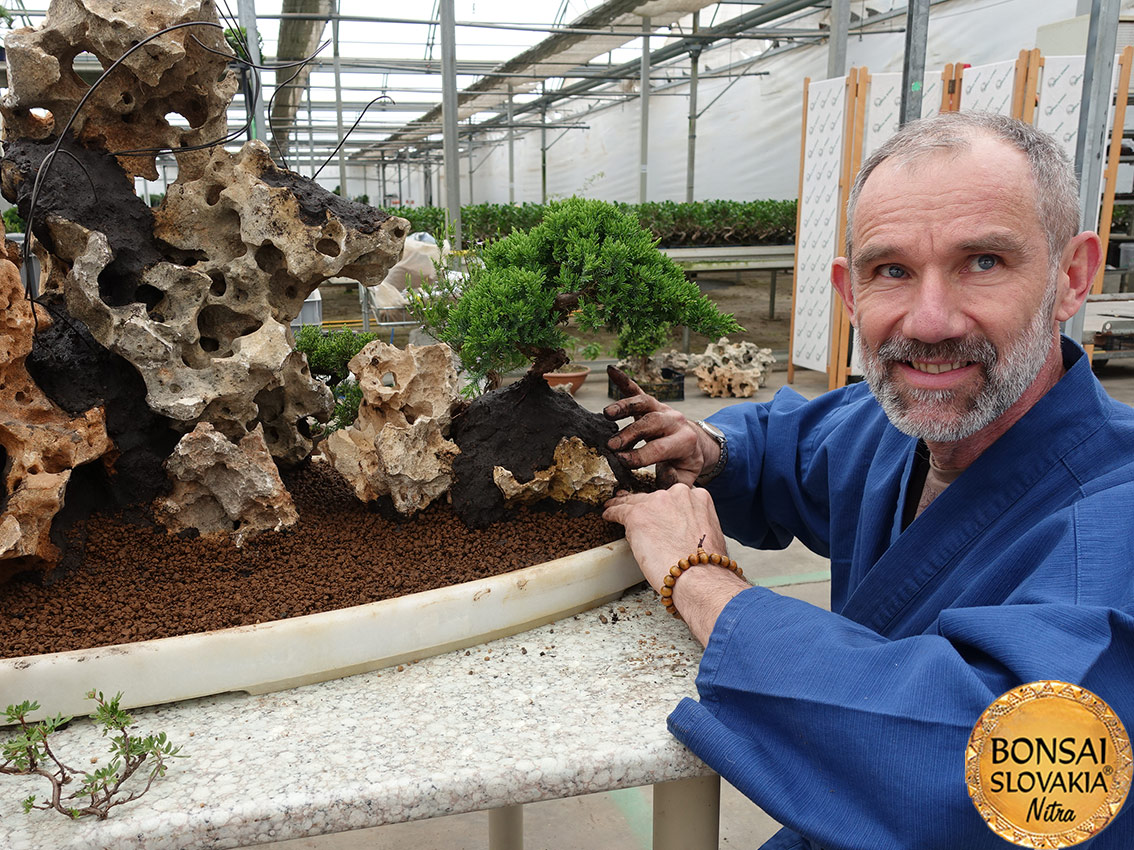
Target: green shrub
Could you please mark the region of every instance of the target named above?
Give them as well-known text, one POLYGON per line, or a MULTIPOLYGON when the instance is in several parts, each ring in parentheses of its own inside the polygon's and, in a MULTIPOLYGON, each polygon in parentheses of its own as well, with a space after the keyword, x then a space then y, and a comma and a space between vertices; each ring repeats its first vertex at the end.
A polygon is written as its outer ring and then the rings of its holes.
MULTIPOLYGON (((619 203, 612 206, 636 216, 640 224, 664 247, 683 247, 733 245, 787 244, 793 243, 796 223, 796 200, 772 200, 741 201, 714 200, 688 203, 665 201, 635 205, 619 203)), ((466 244, 484 244, 507 236, 514 230, 529 230, 539 224, 554 204, 486 204, 462 206, 462 237, 466 244)), ((440 244, 446 233, 446 211, 439 207, 390 208, 390 213, 409 220, 412 232, 430 232, 440 244)))
POLYGON ((568 359, 563 349, 571 344, 565 326, 569 318, 586 333, 604 329, 618 333, 620 354, 644 359, 663 344, 670 326, 681 325, 713 338, 739 329, 732 317, 721 314, 674 262, 657 249, 652 235, 641 227, 634 215, 611 203, 573 198, 549 206, 541 223, 527 231, 518 230, 483 247, 468 265, 467 279, 459 284, 443 277, 438 287, 411 300, 411 310, 430 332, 458 352, 463 365, 476 382, 494 386, 500 374, 532 362, 531 372, 542 373, 556 369, 568 359))
POLYGON ((17 208, 13 206, 5 210, 2 215, 6 233, 20 233, 25 232, 25 223, 19 214, 17 208))
POLYGON ((377 338, 374 333, 360 333, 345 328, 326 334, 318 326, 304 325, 296 335, 296 349, 305 354, 312 373, 324 377, 335 398, 334 412, 331 420, 325 427, 325 434, 350 426, 357 417, 359 404, 361 400, 361 390, 350 375, 348 363, 365 345, 377 338))

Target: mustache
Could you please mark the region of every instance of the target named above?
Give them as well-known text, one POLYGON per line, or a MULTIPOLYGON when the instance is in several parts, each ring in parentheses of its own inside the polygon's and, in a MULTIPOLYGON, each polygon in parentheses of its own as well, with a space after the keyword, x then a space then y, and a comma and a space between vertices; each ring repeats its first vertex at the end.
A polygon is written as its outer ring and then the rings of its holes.
POLYGON ((945 361, 978 363, 988 368, 994 367, 999 358, 997 349, 987 338, 973 337, 945 340, 939 343, 926 343, 918 340, 902 337, 891 337, 880 346, 877 351, 878 358, 884 361, 897 362, 940 360, 945 361))

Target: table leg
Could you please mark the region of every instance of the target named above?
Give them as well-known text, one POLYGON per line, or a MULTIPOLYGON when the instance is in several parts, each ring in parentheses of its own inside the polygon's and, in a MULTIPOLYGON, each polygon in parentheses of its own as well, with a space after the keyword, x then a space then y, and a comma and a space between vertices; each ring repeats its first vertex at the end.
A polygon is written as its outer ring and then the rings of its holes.
POLYGON ((718 846, 720 803, 720 779, 715 775, 661 783, 653 785, 653 850, 715 850, 718 846))
POLYGON ((489 810, 489 839, 488 844, 489 850, 523 850, 523 805, 512 805, 489 810))

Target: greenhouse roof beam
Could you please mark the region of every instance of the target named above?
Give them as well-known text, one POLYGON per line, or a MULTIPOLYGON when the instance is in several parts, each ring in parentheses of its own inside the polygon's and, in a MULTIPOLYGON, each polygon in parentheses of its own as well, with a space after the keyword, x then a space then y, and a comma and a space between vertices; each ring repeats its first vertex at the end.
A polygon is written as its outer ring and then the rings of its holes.
MULTIPOLYGON (((564 64, 581 65, 638 37, 642 30, 641 19, 650 4, 637 0, 609 0, 575 20, 571 26, 589 30, 603 28, 604 35, 577 35, 566 33, 556 33, 501 65, 461 92, 458 98, 458 117, 462 118, 484 111, 503 108, 508 94, 501 95, 499 89, 511 84, 517 92, 527 92, 549 77, 562 76, 564 64)), ((441 108, 436 107, 392 136, 386 146, 398 146, 425 138, 430 132, 424 126, 440 120, 441 108)), ((710 4, 713 0, 679 0, 653 19, 661 25, 667 25, 696 10, 710 4)))
MULTIPOLYGON (((280 22, 276 58, 277 63, 286 63, 310 57, 318 48, 327 22, 332 12, 332 0, 283 0, 283 12, 299 12, 310 13, 310 17, 299 19, 286 18, 280 22)), ((271 133, 270 149, 277 150, 282 159, 287 157, 290 132, 295 122, 302 94, 308 83, 312 68, 310 63, 299 68, 282 68, 275 71, 275 92, 269 118, 271 133)))

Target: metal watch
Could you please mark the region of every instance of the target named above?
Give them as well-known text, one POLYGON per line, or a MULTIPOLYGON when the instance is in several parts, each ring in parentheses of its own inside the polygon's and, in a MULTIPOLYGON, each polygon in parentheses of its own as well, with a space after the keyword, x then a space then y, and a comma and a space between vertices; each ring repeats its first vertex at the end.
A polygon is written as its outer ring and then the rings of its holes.
POLYGON ((703 420, 693 420, 693 423, 715 440, 719 447, 719 456, 714 466, 709 470, 698 476, 694 483, 702 486, 717 477, 725 467, 728 461, 728 450, 727 439, 723 432, 714 425, 703 420))

